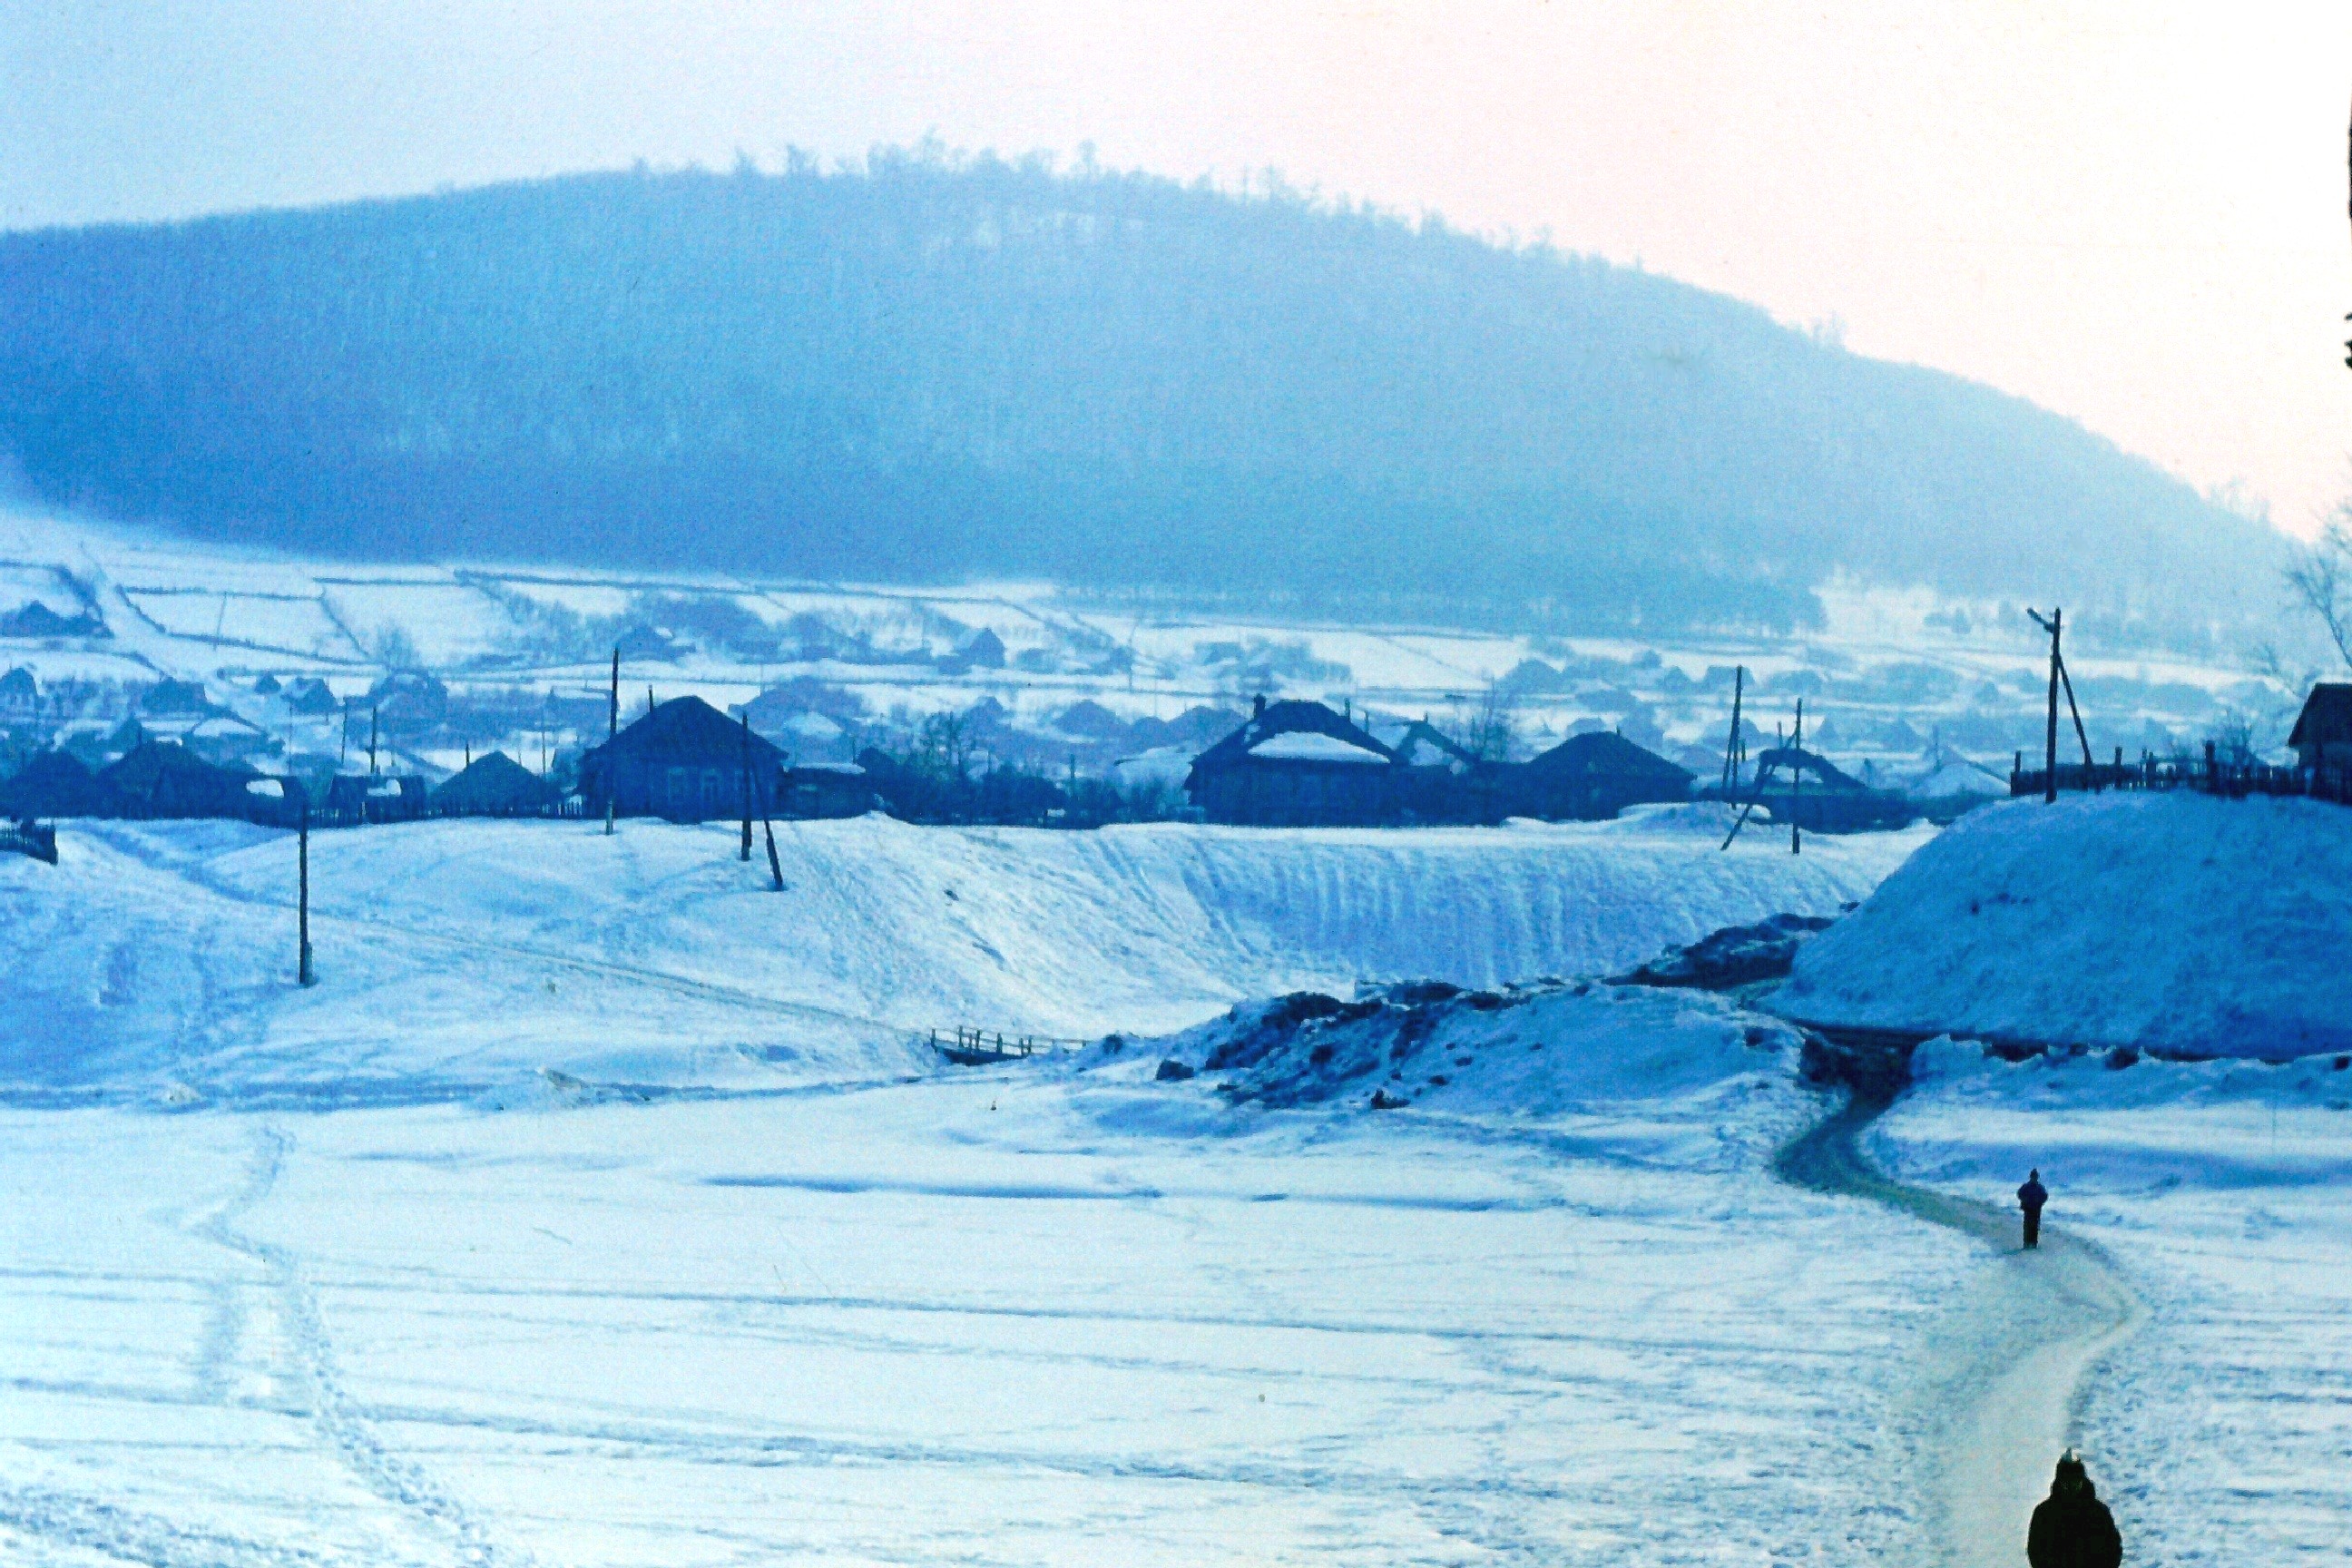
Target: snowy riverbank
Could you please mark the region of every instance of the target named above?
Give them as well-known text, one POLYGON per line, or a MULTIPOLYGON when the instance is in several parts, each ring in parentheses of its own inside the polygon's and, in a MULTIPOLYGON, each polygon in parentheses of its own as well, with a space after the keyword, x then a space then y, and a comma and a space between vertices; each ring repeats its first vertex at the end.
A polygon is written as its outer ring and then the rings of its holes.
POLYGON ((321 984, 306 992, 291 985, 294 847, 289 835, 230 824, 68 824, 58 868, 0 858, 0 961, 18 981, 0 994, 0 1081, 23 1089, 139 1086, 163 1094, 386 1099, 488 1092, 546 1068, 600 1081, 747 1087, 889 1075, 934 1065, 909 1035, 958 1025, 1075 1037, 1178 1030, 1245 998, 1306 988, 1349 994, 1358 981, 1437 978, 1470 985, 1614 971, 1723 926, 1784 910, 1827 914, 1863 896, 1926 838, 1922 832, 1817 840, 1797 858, 1753 835, 1718 854, 1717 812, 1695 808, 1602 824, 1406 831, 1256 831, 1164 826, 1084 833, 916 828, 880 817, 778 826, 787 890, 771 892, 764 858, 736 860, 733 826, 627 823, 609 839, 596 824, 452 821, 313 836, 313 931, 321 984))
POLYGON ((2352 1048, 2352 809, 2298 800, 2222 800, 2185 793, 2069 797, 2053 805, 2012 801, 1964 816, 1886 881, 1860 911, 1808 945, 1772 1007, 1805 1021, 2189 1054, 2282 1057, 2352 1048))

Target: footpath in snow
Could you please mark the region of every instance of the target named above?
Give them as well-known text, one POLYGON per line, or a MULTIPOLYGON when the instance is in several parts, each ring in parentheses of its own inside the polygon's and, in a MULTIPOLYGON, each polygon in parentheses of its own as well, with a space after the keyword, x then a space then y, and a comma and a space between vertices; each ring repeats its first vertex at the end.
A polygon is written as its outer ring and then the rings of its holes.
POLYGON ((2014 1187, 2037 1165, 2053 1194, 2044 1237, 2088 1238, 2121 1266, 2147 1311, 2147 1321, 2094 1373, 2076 1415, 2076 1432, 2128 1542, 2127 1561, 2193 1565, 2340 1563, 2352 1501, 2352 1053, 2285 1062, 2138 1060, 2119 1068, 2099 1055, 2037 1057, 2013 1064, 1974 1045, 1937 1039, 1916 1053, 1914 1086, 1872 1130, 1868 1147, 1881 1166, 1903 1178, 1996 1206, 2014 1216, 2014 1187))
POLYGON ((1718 928, 1786 910, 1827 915, 1863 897, 1925 838, 1920 832, 1815 840, 1800 858, 1755 836, 1719 854, 1719 810, 1686 807, 1604 824, 1409 831, 1264 831, 1161 826, 1086 833, 913 827, 883 817, 778 826, 786 890, 772 892, 764 859, 737 860, 734 827, 528 822, 444 821, 313 836, 311 873, 318 987, 291 985, 295 856, 291 835, 233 824, 67 824, 58 868, 0 858, 0 961, 18 981, 0 995, 0 1079, 21 1089, 137 1086, 164 1093, 441 1097, 480 1090, 546 1069, 602 1081, 741 1087, 895 1074, 934 1064, 912 1041, 956 1025, 1074 1037, 1179 1030, 1251 996, 1428 977, 1472 986, 1613 972, 1718 928))
POLYGON ((2352 1047, 2352 809, 2297 799, 2219 799, 2184 793, 2131 793, 1998 804, 1963 817, 1888 879, 1861 910, 1807 946, 1773 1009, 1809 1022, 2200 1056, 2291 1057, 2352 1047))

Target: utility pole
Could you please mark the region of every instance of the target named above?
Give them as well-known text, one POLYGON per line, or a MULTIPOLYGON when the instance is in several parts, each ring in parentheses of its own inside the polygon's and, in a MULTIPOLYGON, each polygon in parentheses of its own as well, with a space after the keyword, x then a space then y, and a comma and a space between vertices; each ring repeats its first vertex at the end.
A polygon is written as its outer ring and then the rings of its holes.
POLYGON ((751 844, 752 784, 751 735, 747 711, 740 715, 741 725, 742 814, 740 860, 747 864, 751 860, 751 844))
POLYGON ((2046 773, 2045 803, 2055 803, 2057 793, 2055 759, 2058 727, 2058 700, 2062 687, 2084 756, 2084 786, 2088 789, 2095 783, 2095 763, 2087 741, 2087 734, 2071 684, 2071 677, 2064 668, 2061 646, 2063 610, 2055 607, 2048 618, 2029 608, 2028 616, 2051 635, 2051 658, 2045 744, 2046 773))
POLYGON ((620 649, 616 644, 612 656, 610 697, 608 717, 608 742, 617 737, 618 691, 618 678, 620 660, 620 649))
POLYGON ((1792 779, 1791 811, 1791 854, 1800 854, 1801 850, 1801 827, 1800 824, 1802 792, 1803 762, 1802 744, 1803 701, 1801 696, 1797 701, 1792 739, 1793 758, 1791 770, 1792 779))
POLYGON ((2047 620, 2029 608, 2028 615, 2049 632, 2051 639, 2045 746, 2045 804, 2053 804, 2057 797, 2055 757, 2060 668, 2060 642, 2063 608, 2054 607, 2047 620))
POLYGON ((602 770, 603 785, 607 800, 604 831, 606 837, 614 836, 617 774, 616 760, 613 753, 612 743, 617 738, 619 647, 616 644, 612 656, 608 719, 608 739, 605 756, 602 770))
MULTIPOLYGON (((310 882, 308 865, 309 802, 306 790, 302 797, 298 822, 298 984, 305 988, 315 984, 308 912, 310 882)), ((297 790, 303 787, 299 781, 289 778, 297 790)))
POLYGON ((371 727, 368 748, 371 778, 378 777, 378 710, 372 705, 371 711, 371 727))

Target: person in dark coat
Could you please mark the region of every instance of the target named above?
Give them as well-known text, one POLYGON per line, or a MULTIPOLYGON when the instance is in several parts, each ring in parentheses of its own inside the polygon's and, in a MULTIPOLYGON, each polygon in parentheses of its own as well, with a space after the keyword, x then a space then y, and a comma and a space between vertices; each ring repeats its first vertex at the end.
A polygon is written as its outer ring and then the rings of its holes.
POLYGON ((2026 1552, 2031 1568, 2118 1568, 2123 1557, 2120 1536, 2108 1508, 2098 1500, 2081 1461, 2070 1449, 2058 1462, 2049 1497, 2036 1507, 2030 1524, 2026 1552))
POLYGON ((2023 1247, 2028 1249, 2038 1248, 2041 1215, 2048 1198, 2048 1193, 2039 1179, 2038 1167, 2029 1172, 2029 1180, 2018 1189, 2018 1198, 2023 1215, 2023 1247))

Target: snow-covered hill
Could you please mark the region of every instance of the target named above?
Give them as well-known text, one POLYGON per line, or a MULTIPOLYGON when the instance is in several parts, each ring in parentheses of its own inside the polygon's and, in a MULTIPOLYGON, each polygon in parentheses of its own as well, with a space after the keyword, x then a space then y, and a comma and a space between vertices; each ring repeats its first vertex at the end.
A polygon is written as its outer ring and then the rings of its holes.
POLYGON ((2133 1047, 2189 1054, 2284 1057, 2352 1047, 2352 814, 2334 805, 2276 799, 2222 800, 2187 794, 2126 795, 2001 804, 1965 817, 1889 879, 1860 911, 1809 945, 1773 1007, 1807 1021, 1983 1035, 2058 1044, 2133 1047))
POLYGON ((1359 980, 1440 979, 1468 985, 1613 972, 1719 927, 1784 910, 1828 914, 1862 897, 1926 838, 1924 832, 1811 840, 1801 857, 1758 834, 1720 853, 1718 808, 1676 808, 1608 824, 1450 830, 1280 832, 1160 826, 1082 833, 915 827, 883 817, 778 826, 786 890, 771 891, 763 857, 739 862, 732 827, 563 823, 449 821, 314 836, 311 864, 318 987, 292 986, 295 843, 283 832, 225 824, 68 824, 57 868, 12 857, 0 865, 0 961, 17 980, 0 994, 0 1078, 21 1086, 183 1085, 206 1096, 290 1091, 367 1098, 485 1090, 541 1068, 603 1081, 704 1084, 874 1076, 930 1060, 912 1041, 956 1025, 1069 1037, 1166 1032, 1199 1023, 1243 998, 1305 988, 1348 994, 1359 980))

